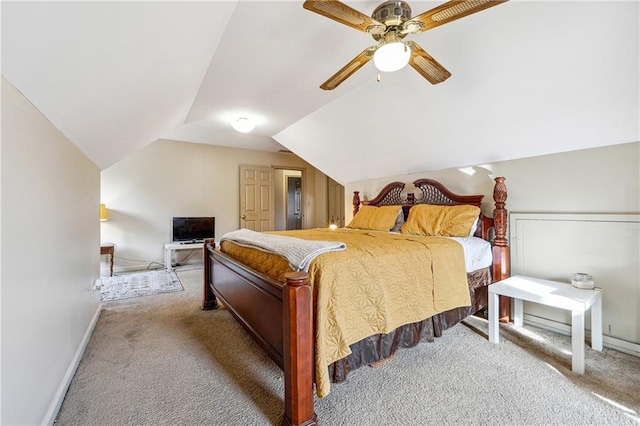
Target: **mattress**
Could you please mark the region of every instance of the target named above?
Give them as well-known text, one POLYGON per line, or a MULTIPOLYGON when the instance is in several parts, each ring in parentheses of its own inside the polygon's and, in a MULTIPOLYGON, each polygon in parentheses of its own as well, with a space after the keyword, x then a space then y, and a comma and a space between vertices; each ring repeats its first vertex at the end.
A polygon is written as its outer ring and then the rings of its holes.
POLYGON ((465 262, 465 268, 468 273, 488 267, 492 265, 492 251, 491 244, 487 241, 477 237, 445 237, 456 241, 463 246, 465 262))

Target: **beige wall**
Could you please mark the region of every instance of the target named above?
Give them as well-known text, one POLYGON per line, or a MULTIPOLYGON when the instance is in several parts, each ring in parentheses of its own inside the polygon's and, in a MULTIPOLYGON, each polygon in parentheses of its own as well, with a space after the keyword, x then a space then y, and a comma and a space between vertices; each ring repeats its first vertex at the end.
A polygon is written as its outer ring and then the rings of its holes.
MULTIPOLYGON (((494 163, 463 169, 449 169, 435 172, 421 173, 351 183, 346 185, 345 203, 348 207, 348 218, 352 217, 351 201, 354 190, 359 190, 364 198, 373 198, 388 182, 399 181, 409 183, 423 176, 440 181, 458 194, 485 194, 483 211, 491 216, 493 207, 493 176, 505 176, 508 190, 507 209, 514 213, 640 213, 640 142, 632 143, 494 163), (471 169, 474 173, 468 174, 471 169)), ((636 298, 640 291, 638 278, 640 270, 633 272, 618 287, 626 290, 624 297, 636 298)), ((609 312, 605 310, 604 317, 613 316, 612 322, 623 322, 637 317, 637 313, 609 312)), ((556 264, 549 264, 547 270, 557 272, 567 268, 560 253, 555 259, 556 264)), ((609 241, 595 241, 592 248, 593 252, 601 251, 606 254, 609 241)), ((554 250, 553 235, 548 235, 548 244, 540 250, 554 250)), ((568 282, 574 270, 564 270, 568 282)), ((600 282, 605 283, 607 277, 599 276, 600 282)), ((637 269, 637 263, 624 266, 637 269)), ((539 276, 553 280, 554 276, 539 276)), ((550 314, 544 318, 551 319, 555 316, 550 314)), ((638 246, 629 248, 637 251, 638 246)))
POLYGON ((53 421, 98 313, 99 305, 99 292, 92 290, 94 280, 99 277, 99 169, 83 154, 7 81, 2 79, 2 140, 1 175, 2 225, 1 244, 2 264, 1 325, 1 425, 45 424, 53 421))
POLYGON ((388 183, 395 180, 409 183, 422 177, 440 180, 455 192, 462 194, 485 194, 483 210, 491 214, 492 207, 493 176, 505 176, 508 190, 507 208, 514 212, 612 213, 640 213, 640 142, 600 148, 589 149, 474 166, 464 169, 457 168, 431 172, 419 173, 348 183, 345 187, 345 198, 350 216, 353 190, 359 190, 361 197, 373 198, 388 183), (465 173, 472 169, 474 173, 470 175, 465 173))
MULTIPOLYGON (((171 219, 175 216, 216 216, 216 238, 239 227, 239 165, 245 164, 304 169, 306 221, 307 227, 313 227, 326 222, 325 192, 318 191, 322 186, 317 180, 325 180, 324 175, 295 155, 288 153, 274 153, 165 140, 159 140, 110 167, 102 171, 101 201, 106 204, 109 214, 109 221, 101 223, 101 240, 116 243, 116 270, 143 269, 147 267, 163 267, 163 245, 171 240, 171 219)), ((173 257, 186 263, 200 260, 200 252, 195 252, 187 259, 188 252, 182 251, 173 257)), ((107 268, 103 263, 103 273, 107 268)))

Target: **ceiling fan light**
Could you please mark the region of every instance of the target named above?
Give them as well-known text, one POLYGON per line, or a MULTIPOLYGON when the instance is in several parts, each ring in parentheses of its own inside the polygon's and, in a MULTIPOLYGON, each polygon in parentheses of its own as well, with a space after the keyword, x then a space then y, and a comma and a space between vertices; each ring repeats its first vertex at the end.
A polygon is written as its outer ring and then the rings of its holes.
POLYGON ((403 42, 393 42, 391 43, 386 43, 375 51, 373 60, 376 67, 379 71, 386 72, 393 72, 401 69, 408 64, 411 54, 411 48, 403 42))
POLYGON ((243 133, 248 133, 254 130, 256 126, 255 123, 248 118, 244 117, 240 117, 236 119, 231 121, 231 126, 237 131, 243 133))

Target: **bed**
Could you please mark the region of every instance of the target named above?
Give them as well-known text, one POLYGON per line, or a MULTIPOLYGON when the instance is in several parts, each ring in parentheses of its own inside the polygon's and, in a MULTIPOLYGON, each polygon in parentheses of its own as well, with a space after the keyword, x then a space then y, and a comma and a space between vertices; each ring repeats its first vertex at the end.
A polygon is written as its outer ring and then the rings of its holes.
MULTIPOLYGON (((435 180, 419 179, 413 182, 414 191, 407 191, 403 182, 389 183, 372 200, 364 201, 354 192, 354 219, 350 224, 362 225, 334 232, 327 230, 291 231, 276 234, 294 236, 298 239, 346 241, 347 249, 325 253, 316 257, 301 271, 290 270, 290 260, 224 240, 217 249, 214 239, 205 241, 203 310, 218 308, 218 298, 231 313, 284 372, 285 387, 283 423, 293 425, 317 424, 318 420, 314 410, 314 391, 320 397, 327 396, 331 383, 346 380, 349 372, 364 365, 374 365, 392 358, 397 350, 430 341, 467 317, 485 308, 487 304, 487 285, 509 276, 509 248, 506 236, 507 220, 505 179, 499 176, 495 181, 493 218, 481 213, 482 195, 457 195, 435 180), (468 232, 469 214, 475 215, 470 235, 490 242, 488 263, 478 269, 469 266, 467 251, 455 238, 426 236, 442 234, 423 233, 421 215, 442 211, 463 211, 466 216, 464 233, 468 232), (370 286, 377 290, 389 281, 394 289, 359 298, 353 287, 370 286), (383 225, 367 226, 363 218, 372 217, 379 218, 384 210, 387 217, 383 225), (387 222, 392 210, 398 212, 391 227, 387 222), (375 262, 366 264, 360 259, 369 256, 375 262), (368 303, 376 306, 370 315, 368 303), (409 258, 394 258, 402 253, 409 258), (346 309, 360 310, 355 315, 346 309), (412 305, 407 313, 404 305, 412 305)), ((501 303, 500 320, 509 320, 508 303, 501 303)))

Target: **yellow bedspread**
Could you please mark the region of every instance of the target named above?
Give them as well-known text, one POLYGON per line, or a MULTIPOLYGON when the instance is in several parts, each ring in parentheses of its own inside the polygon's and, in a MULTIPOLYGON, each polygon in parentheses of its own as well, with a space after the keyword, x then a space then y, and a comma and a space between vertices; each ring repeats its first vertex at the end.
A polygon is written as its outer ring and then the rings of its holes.
MULTIPOLYGON (((315 352, 316 392, 319 397, 325 397, 330 391, 328 365, 351 354, 349 345, 372 335, 389 332, 402 325, 423 320, 438 313, 470 304, 470 300, 462 246, 453 240, 440 237, 425 237, 373 231, 312 229, 313 230, 274 232, 278 234, 313 240, 338 241, 346 243, 346 251, 325 253, 313 260, 309 268, 309 279, 313 289, 316 332, 315 352)), ((284 274, 290 270, 287 261, 275 255, 235 245, 226 241, 221 244, 222 251, 246 265, 284 283, 284 274)))

